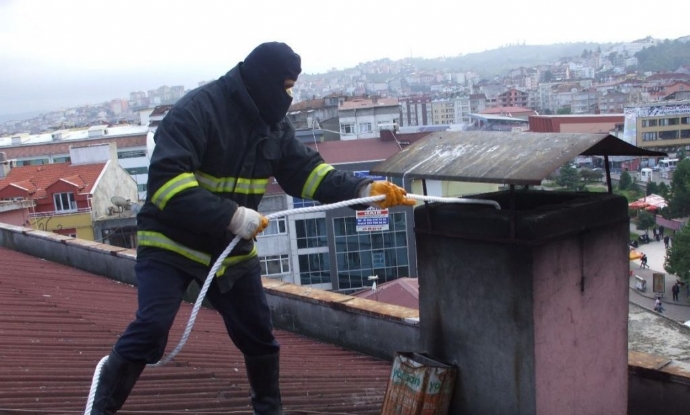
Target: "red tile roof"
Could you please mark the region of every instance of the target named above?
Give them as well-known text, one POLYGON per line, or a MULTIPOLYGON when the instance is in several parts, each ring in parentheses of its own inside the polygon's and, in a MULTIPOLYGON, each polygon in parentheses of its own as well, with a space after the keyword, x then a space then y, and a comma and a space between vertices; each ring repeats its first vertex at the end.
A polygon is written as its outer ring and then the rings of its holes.
POLYGON ((379 107, 388 106, 398 106, 399 102, 397 98, 379 98, 375 100, 371 99, 362 99, 357 99, 346 101, 339 106, 339 110, 349 110, 358 109, 379 107))
POLYGON ((372 139, 365 139, 342 141, 327 141, 316 145, 313 143, 305 143, 311 147, 317 149, 327 163, 332 164, 354 163, 372 161, 382 161, 390 157, 400 151, 400 148, 395 141, 383 141, 377 138, 372 139))
MULTIPOLYGON (((0 392, 0 413, 64 414, 83 413, 95 368, 99 360, 108 353, 116 339, 133 317, 137 302, 136 288, 103 277, 0 247, 0 263, 4 264, 0 277, 0 392)), ((242 356, 229 340, 222 321, 214 310, 202 308, 187 343, 172 362, 163 367, 147 368, 122 409, 123 414, 138 411, 154 414, 185 413, 249 413, 249 389, 242 356)), ((274 333, 281 344, 281 392, 286 409, 312 414, 379 414, 391 368, 391 363, 277 329, 274 333)), ((193 305, 184 303, 171 331, 168 352, 178 344, 193 305)))
POLYGON ((98 163, 79 165, 73 165, 70 163, 55 163, 50 164, 27 166, 20 166, 12 168, 6 178, 0 180, 0 194, 6 193, 2 191, 9 186, 19 187, 28 191, 28 197, 32 199, 40 199, 46 197, 46 189, 58 181, 63 180, 78 186, 80 194, 88 193, 93 190, 93 186, 101 173, 105 167, 105 163, 98 163))
POLYGON ((417 278, 399 278, 394 280, 378 285, 376 290, 368 289, 358 292, 352 295, 357 297, 405 307, 419 310, 419 286, 417 278))

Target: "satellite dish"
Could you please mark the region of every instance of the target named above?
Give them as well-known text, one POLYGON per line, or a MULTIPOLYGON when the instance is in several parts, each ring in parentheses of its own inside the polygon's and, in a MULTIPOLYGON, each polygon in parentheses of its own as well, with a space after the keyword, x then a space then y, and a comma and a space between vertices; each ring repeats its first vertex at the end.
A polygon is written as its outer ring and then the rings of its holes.
POLYGON ((120 208, 120 212, 126 209, 129 209, 131 205, 129 200, 119 196, 114 196, 111 198, 111 202, 116 206, 120 208))

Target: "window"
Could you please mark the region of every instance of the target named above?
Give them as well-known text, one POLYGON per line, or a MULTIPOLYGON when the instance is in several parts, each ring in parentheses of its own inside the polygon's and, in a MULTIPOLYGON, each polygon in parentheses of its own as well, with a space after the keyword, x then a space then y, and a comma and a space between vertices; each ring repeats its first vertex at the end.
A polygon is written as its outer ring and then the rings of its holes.
POLYGON ((341 124, 341 133, 344 134, 354 134, 354 124, 350 123, 348 124, 341 124))
POLYGON ((680 130, 680 138, 682 139, 686 139, 690 138, 690 129, 682 129, 684 130, 680 130))
POLYGON ((310 199, 293 198, 293 208, 298 208, 315 206, 319 204, 317 201, 309 200, 310 199))
POLYGON ((147 191, 147 183, 142 183, 144 184, 137 184, 137 188, 138 192, 143 192, 147 191))
POLYGON ((655 141, 656 139, 657 133, 655 132, 646 132, 642 134, 642 137, 643 141, 655 141))
POLYGON ((55 209, 56 212, 77 211, 77 205, 73 193, 69 192, 70 193, 57 193, 53 194, 55 209))
POLYGON ((655 119, 650 119, 648 120, 642 120, 642 127, 656 127, 657 125, 657 120, 655 119))
POLYGON ((397 278, 409 276, 409 268, 406 218, 405 213, 391 213, 389 220, 389 230, 374 232, 356 232, 356 219, 352 216, 333 219, 336 259, 336 265, 339 289, 360 289, 372 284, 367 278, 374 275, 378 276, 378 283, 386 282, 397 278))
POLYGON ((263 232, 258 235, 258 237, 285 234, 287 233, 287 227, 285 217, 280 217, 282 218, 277 218, 270 221, 268 226, 264 230, 263 232))
POLYGON ((300 281, 301 285, 307 285, 329 283, 331 282, 330 273, 330 261, 328 253, 317 253, 313 254, 309 254, 299 255, 300 273, 300 281))
POLYGON ((284 274, 290 272, 289 257, 286 253, 285 255, 279 255, 260 257, 261 275, 267 276, 284 274))
POLYGON ((66 157, 54 157, 53 159, 53 163, 61 163, 70 162, 71 160, 72 159, 68 156, 64 156, 66 157))
POLYGON ((678 139, 679 137, 679 132, 678 130, 675 130, 671 131, 660 131, 659 134, 659 139, 662 140, 671 140, 678 139))
POLYGON ((126 168, 127 173, 131 175, 146 174, 148 173, 148 167, 135 167, 133 168, 126 168))
POLYGON ((298 249, 322 247, 327 246, 327 233, 325 219, 323 218, 314 218, 316 219, 295 220, 296 235, 297 245, 298 249))
POLYGON ((681 117, 680 119, 680 123, 685 125, 690 124, 690 117, 681 117))
POLYGON ((146 151, 144 150, 129 150, 131 151, 126 151, 118 152, 118 159, 135 158, 142 157, 146 157, 146 151))
POLYGON ((679 125, 679 118, 668 118, 667 121, 668 121, 668 125, 672 126, 675 125, 679 125))
POLYGON ((30 160, 18 160, 16 165, 19 166, 38 165, 49 164, 49 160, 47 159, 34 159, 30 160))
POLYGON ((367 123, 360 123, 359 125, 359 129, 360 133, 368 133, 372 132, 372 124, 369 122, 365 122, 367 123))

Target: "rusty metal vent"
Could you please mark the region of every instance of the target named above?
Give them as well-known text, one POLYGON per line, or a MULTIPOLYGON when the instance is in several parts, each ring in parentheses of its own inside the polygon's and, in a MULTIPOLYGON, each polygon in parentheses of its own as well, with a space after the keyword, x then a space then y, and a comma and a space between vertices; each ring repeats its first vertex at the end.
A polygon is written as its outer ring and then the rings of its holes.
POLYGON ((424 179, 495 183, 519 185, 537 185, 553 171, 579 155, 622 156, 665 156, 665 153, 641 149, 615 137, 607 134, 543 133, 471 131, 444 131, 433 133, 399 152, 373 168, 371 174, 417 179, 424 179))

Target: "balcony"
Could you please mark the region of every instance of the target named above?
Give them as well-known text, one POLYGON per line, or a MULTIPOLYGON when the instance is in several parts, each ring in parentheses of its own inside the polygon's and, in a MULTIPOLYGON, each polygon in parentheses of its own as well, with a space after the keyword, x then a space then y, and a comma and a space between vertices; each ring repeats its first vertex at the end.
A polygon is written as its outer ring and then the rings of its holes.
POLYGON ((77 214, 90 213, 92 212, 92 208, 85 208, 68 210, 54 211, 46 212, 30 213, 29 216, 30 219, 34 219, 48 217, 56 216, 73 215, 77 214))

